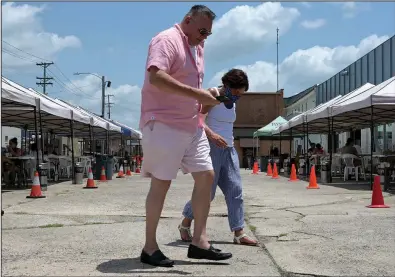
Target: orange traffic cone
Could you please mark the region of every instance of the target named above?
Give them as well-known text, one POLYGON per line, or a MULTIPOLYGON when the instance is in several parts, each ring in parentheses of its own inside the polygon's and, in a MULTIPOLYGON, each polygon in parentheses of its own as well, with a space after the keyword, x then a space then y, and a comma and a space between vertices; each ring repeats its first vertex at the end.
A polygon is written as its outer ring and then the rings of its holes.
POLYGON ((311 168, 310 178, 309 182, 309 186, 305 187, 308 189, 319 189, 319 187, 317 183, 315 170, 315 166, 313 165, 311 168))
POLYGON ((272 176, 273 175, 271 163, 269 161, 267 168, 267 172, 266 176, 272 176))
POLYGON ((95 184, 93 177, 92 169, 90 167, 89 169, 88 176, 87 185, 84 187, 82 188, 87 189, 94 189, 98 188, 95 184))
POLYGON ((380 176, 375 176, 374 181, 373 188, 371 205, 367 206, 369 208, 390 208, 390 206, 384 204, 384 200, 381 188, 380 180, 380 176))
POLYGON ((124 178, 125 177, 124 174, 123 170, 123 166, 121 164, 118 174, 119 175, 115 178, 124 178))
POLYGON ((272 179, 278 179, 279 177, 276 163, 274 162, 273 168, 272 179))
POLYGON ((126 176, 132 176, 131 169, 130 171, 130 166, 127 167, 126 176))
POLYGON ((103 182, 107 182, 105 169, 103 165, 101 171, 100 180, 98 181, 103 182))
POLYGON ((295 164, 292 164, 291 168, 291 172, 289 181, 298 181, 297 175, 296 172, 295 164))
POLYGON ((40 182, 39 177, 39 175, 37 171, 35 171, 33 182, 31 190, 30 196, 26 196, 26 198, 45 198, 47 197, 42 195, 42 194, 40 182))
POLYGON ((254 161, 253 170, 252 174, 258 174, 258 164, 259 163, 255 162, 254 161))

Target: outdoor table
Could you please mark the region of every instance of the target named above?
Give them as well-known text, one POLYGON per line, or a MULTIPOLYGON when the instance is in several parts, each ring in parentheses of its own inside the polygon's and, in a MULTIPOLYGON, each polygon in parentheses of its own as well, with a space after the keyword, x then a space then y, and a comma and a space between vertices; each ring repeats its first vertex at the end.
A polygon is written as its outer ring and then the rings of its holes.
POLYGON ((13 160, 20 160, 21 162, 21 171, 20 173, 22 177, 22 186, 27 187, 27 175, 28 175, 26 171, 26 162, 31 160, 35 160, 36 158, 32 156, 20 156, 18 157, 7 157, 8 159, 13 160))

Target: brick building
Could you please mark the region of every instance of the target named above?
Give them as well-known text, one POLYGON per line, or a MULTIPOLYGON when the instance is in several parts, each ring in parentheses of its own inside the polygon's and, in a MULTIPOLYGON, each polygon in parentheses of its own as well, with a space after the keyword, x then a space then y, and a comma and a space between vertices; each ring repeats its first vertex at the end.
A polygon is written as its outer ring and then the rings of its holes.
MULTIPOLYGON (((284 91, 280 89, 279 93, 273 92, 251 93, 247 93, 237 101, 236 112, 237 117, 234 126, 234 144, 239 156, 240 165, 243 166, 243 159, 244 157, 253 155, 253 147, 256 147, 256 141, 254 146, 253 134, 256 130, 267 125, 279 116, 282 116, 284 112, 284 102, 283 97, 284 91)), ((272 141, 270 138, 261 138, 258 145, 259 149, 258 156, 268 155, 272 141)), ((289 141, 282 141, 282 153, 286 152, 289 147, 289 141)), ((274 141, 275 146, 279 147, 279 141, 274 141)))

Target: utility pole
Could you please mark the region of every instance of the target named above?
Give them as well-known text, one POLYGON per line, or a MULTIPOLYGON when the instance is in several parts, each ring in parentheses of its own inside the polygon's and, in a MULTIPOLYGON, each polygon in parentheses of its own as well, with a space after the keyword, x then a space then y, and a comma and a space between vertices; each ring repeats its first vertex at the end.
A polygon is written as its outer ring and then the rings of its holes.
POLYGON ((106 85, 105 76, 103 75, 101 79, 102 81, 102 113, 101 117, 104 118, 105 112, 105 91, 106 85))
POLYGON ((47 81, 54 79, 51 77, 47 77, 46 72, 47 67, 54 64, 53 62, 47 63, 43 62, 45 63, 36 63, 37 66, 39 66, 43 67, 43 77, 36 77, 36 79, 40 81, 35 84, 40 85, 43 87, 43 94, 46 95, 47 95, 46 88, 47 85, 53 85, 53 83, 47 81))
POLYGON ((276 92, 280 91, 279 90, 279 60, 278 62, 279 58, 279 28, 275 29, 277 30, 277 43, 276 41, 277 47, 277 88, 276 92))
POLYGON ((114 97, 114 95, 108 94, 107 95, 107 99, 108 115, 109 120, 111 117, 111 106, 115 103, 110 102, 110 97, 114 97))

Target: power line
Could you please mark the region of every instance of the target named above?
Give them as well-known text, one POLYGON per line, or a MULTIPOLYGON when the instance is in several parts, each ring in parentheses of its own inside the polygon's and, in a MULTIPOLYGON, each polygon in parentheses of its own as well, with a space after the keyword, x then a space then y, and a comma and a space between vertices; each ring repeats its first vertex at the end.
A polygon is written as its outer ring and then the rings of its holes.
MULTIPOLYGON (((82 94, 91 99, 96 99, 98 98, 94 98, 82 90, 71 81, 56 64, 48 60, 33 54, 27 52, 19 48, 14 46, 7 42, 3 40, 2 41, 3 43, 13 48, 14 49, 18 50, 18 51, 36 59, 43 61, 48 61, 48 63, 52 63, 55 67, 63 76, 70 84, 70 85, 67 85, 63 82, 62 82, 58 76, 54 74, 55 73, 48 68, 45 69, 48 71, 53 75, 53 81, 59 85, 59 87, 72 93, 78 96, 82 96, 81 95, 76 93, 70 89, 68 88, 72 85, 77 90, 82 94)), ((23 60, 33 63, 37 62, 34 59, 24 56, 18 54, 8 49, 3 48, 2 51, 3 52, 9 55, 17 58, 23 60)), ((41 84, 36 84, 39 85, 43 85, 41 84)))
POLYGON ((40 63, 36 63, 37 66, 39 66, 43 67, 43 77, 37 77, 35 78, 41 81, 36 83, 37 85, 41 85, 43 88, 43 94, 46 95, 47 95, 46 90, 46 86, 49 85, 53 85, 53 82, 47 82, 54 79, 51 77, 47 77, 47 69, 49 66, 55 64, 52 62, 44 62, 40 63))
POLYGON ((108 117, 110 120, 111 116, 111 108, 113 104, 114 106, 114 103, 112 102, 110 102, 110 97, 114 97, 114 95, 110 94, 105 95, 107 96, 107 105, 106 103, 108 110, 108 117))

